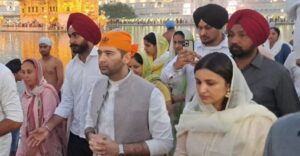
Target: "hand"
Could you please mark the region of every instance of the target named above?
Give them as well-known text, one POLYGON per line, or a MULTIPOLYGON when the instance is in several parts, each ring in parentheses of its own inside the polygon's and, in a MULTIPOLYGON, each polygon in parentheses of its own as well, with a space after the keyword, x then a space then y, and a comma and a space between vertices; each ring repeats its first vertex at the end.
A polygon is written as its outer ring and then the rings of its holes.
POLYGON ((195 64, 196 58, 200 58, 195 52, 189 51, 185 49, 184 49, 180 51, 179 51, 176 62, 174 63, 174 67, 177 71, 178 70, 182 68, 187 64, 195 64))
POLYGON ((89 141, 91 133, 92 134, 96 134, 96 132, 94 128, 90 127, 89 127, 85 129, 85 132, 86 140, 89 141))
POLYGON ((90 134, 89 142, 90 148, 93 152, 93 153, 97 154, 102 155, 114 156, 119 154, 119 149, 118 144, 107 137, 101 134, 90 134))
POLYGON ((192 61, 191 65, 194 66, 198 63, 196 62, 200 62, 198 61, 202 58, 199 54, 198 56, 195 52, 195 57, 193 63, 192 61))
POLYGON ((296 63, 299 67, 300 65, 300 59, 296 59, 296 63))
POLYGON ((28 142, 29 147, 35 147, 39 146, 41 142, 42 142, 48 137, 49 133, 48 129, 44 128, 46 127, 40 127, 42 128, 38 128, 32 131, 26 141, 28 142))
POLYGON ((33 148, 29 148, 31 149, 27 151, 26 156, 35 156, 39 153, 38 152, 39 147, 35 147, 33 148))
POLYGON ((166 105, 168 113, 171 114, 173 110, 173 104, 168 104, 166 105))
POLYGON ((185 100, 185 95, 172 95, 172 102, 175 103, 180 102, 184 102, 185 100))

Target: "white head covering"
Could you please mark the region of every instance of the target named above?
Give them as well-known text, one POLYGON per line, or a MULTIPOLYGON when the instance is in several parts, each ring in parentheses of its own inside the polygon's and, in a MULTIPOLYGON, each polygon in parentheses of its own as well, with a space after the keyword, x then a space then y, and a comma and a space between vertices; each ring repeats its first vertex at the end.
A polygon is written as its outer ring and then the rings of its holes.
POLYGON ((285 6, 285 10, 289 16, 290 18, 295 19, 297 18, 297 10, 300 6, 300 1, 296 0, 287 0, 285 4, 286 4, 285 6))
POLYGON ((186 105, 184 112, 181 116, 178 126, 176 127, 179 135, 187 131, 206 132, 226 132, 230 131, 233 125, 238 122, 250 116, 264 116, 269 118, 274 121, 277 117, 265 107, 256 103, 252 101, 253 95, 248 86, 242 74, 238 68, 235 62, 229 57, 228 57, 231 61, 233 68, 233 74, 231 84, 230 96, 226 104, 225 110, 221 111, 216 110, 213 105, 209 104, 203 104, 197 92, 192 101, 186 105))
POLYGON ((294 48, 288 43, 280 39, 277 40, 274 44, 272 48, 270 46, 270 42, 268 38, 265 43, 263 45, 265 48, 271 51, 272 55, 276 56, 280 51, 282 47, 283 44, 285 44, 289 46, 291 50, 292 49, 294 48))
MULTIPOLYGON (((176 52, 175 52, 173 40, 174 36, 174 33, 173 36, 172 36, 169 48, 169 58, 170 56, 169 61, 170 61, 176 56, 176 52)), ((194 44, 194 38, 191 32, 185 29, 181 29, 183 30, 177 30, 176 32, 178 31, 182 31, 184 35, 185 40, 189 41, 193 41, 194 44)))
POLYGON ((47 37, 41 37, 39 40, 39 44, 47 44, 48 46, 52 46, 52 41, 47 37))
POLYGON ((293 49, 295 53, 296 51, 295 56, 298 60, 300 57, 300 24, 300 1, 298 0, 287 0, 286 3, 285 10, 289 16, 290 18, 295 20, 295 24, 294 26, 295 28, 293 36, 293 44, 294 42, 293 49))

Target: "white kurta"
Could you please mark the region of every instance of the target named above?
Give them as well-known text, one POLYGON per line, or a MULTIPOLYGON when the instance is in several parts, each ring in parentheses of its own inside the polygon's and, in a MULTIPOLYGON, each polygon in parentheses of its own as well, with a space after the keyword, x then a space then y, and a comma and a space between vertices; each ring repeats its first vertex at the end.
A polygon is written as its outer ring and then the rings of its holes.
MULTIPOLYGON (((3 119, 8 119, 12 120, 16 122, 22 122, 23 120, 23 113, 21 107, 20 101, 17 90, 16 85, 15 79, 11 71, 2 64, 0 64, 0 121, 5 120, 3 119)), ((11 134, 9 133, 0 137, 0 156, 8 156, 9 154, 11 143, 11 134)))
POLYGON ((295 20, 293 40, 294 46, 295 55, 296 59, 299 59, 300 57, 300 1, 298 0, 286 0, 286 5, 285 10, 288 14, 290 18, 295 20))
MULTIPOLYGON (((187 81, 186 97, 185 100, 186 102, 190 101, 193 96, 195 93, 196 88, 195 87, 194 68, 195 67, 189 64, 185 65, 182 69, 178 70, 175 70, 173 66, 177 59, 177 55, 164 67, 161 73, 160 77, 163 82, 170 85, 175 85, 179 83, 181 83, 182 77, 186 77, 187 81)), ((195 43, 195 52, 202 57, 206 55, 214 52, 218 52, 223 53, 229 56, 231 55, 228 48, 228 42, 226 36, 225 39, 217 46, 212 47, 208 47, 203 44, 199 41, 195 43)))
POLYGON ((72 61, 68 65, 66 71, 65 78, 63 86, 63 91, 61 103, 58 106, 55 111, 55 114, 60 116, 64 118, 69 118, 73 113, 73 119, 71 123, 70 129, 72 133, 81 137, 81 138, 85 138, 84 131, 85 122, 85 118, 87 114, 87 104, 90 92, 94 84, 97 80, 104 76, 100 72, 98 61, 98 56, 97 49, 98 48, 94 47, 84 64, 79 58, 77 54, 72 61))
MULTIPOLYGON (((162 153, 168 153, 172 147, 173 143, 173 138, 172 134, 170 121, 165 105, 165 101, 162 93, 156 88, 154 88, 151 94, 150 100, 148 120, 149 124, 149 130, 153 139, 146 140, 145 142, 148 146, 151 155, 159 155, 162 153)), ((115 98, 115 93, 119 90, 119 86, 133 73, 129 71, 129 73, 124 79, 117 81, 113 81, 109 80, 110 86, 108 89, 108 96, 101 109, 99 127, 99 132, 109 137, 110 139, 115 140, 114 114, 115 98)), ((93 127, 93 121, 90 117, 89 112, 88 113, 85 127, 93 127)), ((131 97, 134 98, 139 98, 137 97, 131 97)))
POLYGON ((287 58, 284 64, 285 67, 287 68, 294 83, 295 88, 299 99, 300 99, 300 68, 296 63, 296 53, 294 52, 292 52, 287 58))

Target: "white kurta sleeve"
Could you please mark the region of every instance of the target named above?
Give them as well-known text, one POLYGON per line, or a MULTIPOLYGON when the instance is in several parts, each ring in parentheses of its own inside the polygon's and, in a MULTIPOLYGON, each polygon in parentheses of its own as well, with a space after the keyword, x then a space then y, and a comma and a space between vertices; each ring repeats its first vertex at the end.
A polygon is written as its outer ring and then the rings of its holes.
POLYGON ((167 84, 170 85, 174 85, 180 82, 181 81, 181 77, 184 76, 185 66, 181 69, 177 70, 173 66, 177 59, 177 56, 175 56, 163 69, 160 76, 161 80, 162 81, 167 84))
POLYGON ((72 89, 71 82, 71 75, 69 70, 67 68, 67 70, 63 86, 62 98, 61 102, 58 106, 55 111, 55 114, 64 118, 68 118, 71 114, 73 109, 74 101, 74 96, 71 89, 72 89))
POLYGON ((17 91, 15 79, 11 72, 8 69, 6 73, 6 71, 2 71, 0 74, 0 108, 1 106, 0 112, 0 116, 3 112, 4 117, 0 117, 0 121, 3 119, 8 119, 12 120, 16 122, 22 122, 23 120, 23 113, 21 108, 20 99, 17 91))
POLYGON ((147 146, 148 145, 150 152, 151 155, 159 155, 166 154, 171 150, 173 145, 173 141, 172 130, 169 116, 166 107, 165 101, 163 97, 163 95, 156 87, 152 92, 150 100, 149 117, 149 126, 150 132, 152 136, 152 139, 146 141, 147 146))

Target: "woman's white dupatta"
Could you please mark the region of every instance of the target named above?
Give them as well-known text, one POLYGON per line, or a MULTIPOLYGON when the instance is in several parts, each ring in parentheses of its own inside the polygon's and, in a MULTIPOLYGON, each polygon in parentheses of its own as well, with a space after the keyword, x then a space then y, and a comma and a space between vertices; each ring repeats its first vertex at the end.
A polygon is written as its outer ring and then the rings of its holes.
MULTIPOLYGON (((178 136, 186 132, 215 133, 224 133, 231 132, 228 137, 224 137, 223 141, 225 146, 224 149, 230 153, 233 148, 232 146, 240 141, 236 133, 232 132, 232 128, 238 123, 249 117, 254 116, 259 116, 266 117, 274 121, 276 120, 276 116, 266 108, 252 101, 253 96, 242 74, 233 60, 230 57, 233 67, 233 75, 231 85, 231 93, 226 105, 225 110, 221 111, 217 111, 211 104, 203 104, 197 92, 193 99, 190 103, 187 103, 186 107, 182 115, 181 115, 179 123, 176 127, 178 136)), ((247 134, 244 135, 247 136, 247 134)))

